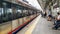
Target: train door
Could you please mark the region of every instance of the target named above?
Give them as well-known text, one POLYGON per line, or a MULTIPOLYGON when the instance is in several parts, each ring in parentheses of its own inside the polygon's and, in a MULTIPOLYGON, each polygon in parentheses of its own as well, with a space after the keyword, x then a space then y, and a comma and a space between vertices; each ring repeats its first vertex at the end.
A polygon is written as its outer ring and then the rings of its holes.
POLYGON ((33 15, 33 14, 32 10, 29 10, 31 20, 34 16, 33 15))
POLYGON ((25 18, 26 22, 30 21, 30 16, 28 16, 28 8, 26 11, 26 20, 25 18))
POLYGON ((12 30, 15 30, 18 26, 19 22, 18 24, 18 20, 16 10, 17 12, 16 5, 15 4, 11 4, 12 8, 13 14, 12 26, 12 30))
POLYGON ((28 8, 27 10, 27 14, 28 16, 25 18, 29 21, 31 19, 29 15, 29 10, 28 8))
POLYGON ((27 22, 27 18, 26 20, 27 14, 27 10, 24 9, 23 12, 24 18, 23 16, 24 20, 24 23, 27 22))
POLYGON ((28 13, 29 17, 28 15, 28 20, 31 20, 31 15, 30 11, 31 13, 30 9, 28 9, 28 13))
POLYGON ((37 15, 40 15, 40 11, 37 11, 37 15))
POLYGON ((22 9, 23 8, 17 5, 13 4, 12 3, 13 15, 12 26, 12 30, 14 30, 23 24, 22 12, 21 8, 22 9))
MULTIPOLYGON (((6 2, 4 2, 0 1, 2 2, 0 4, 1 4, 0 9, 0 15, 2 23, 1 21, 0 24, 0 34, 8 34, 8 32, 10 32, 12 28, 11 25, 12 27, 12 23, 13 22, 9 21, 10 20, 9 17, 9 13, 13 12, 12 11, 11 8, 11 4, 6 2)), ((11 15, 11 14, 10 13, 10 15, 11 15)))
POLYGON ((33 11, 34 13, 35 18, 37 14, 36 15, 36 11, 37 10, 33 11))
POLYGON ((34 12, 34 17, 38 16, 37 15, 37 14, 36 10, 32 11, 34 12))

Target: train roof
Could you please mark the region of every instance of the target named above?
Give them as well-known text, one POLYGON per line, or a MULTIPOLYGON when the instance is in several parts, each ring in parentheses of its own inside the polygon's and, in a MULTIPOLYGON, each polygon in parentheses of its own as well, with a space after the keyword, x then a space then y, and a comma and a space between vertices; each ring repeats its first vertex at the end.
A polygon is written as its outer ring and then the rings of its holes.
POLYGON ((28 8, 32 10, 38 10, 38 9, 31 5, 25 2, 21 1, 17 1, 15 2, 4 0, 5 1, 15 4, 20 5, 24 7, 28 8))

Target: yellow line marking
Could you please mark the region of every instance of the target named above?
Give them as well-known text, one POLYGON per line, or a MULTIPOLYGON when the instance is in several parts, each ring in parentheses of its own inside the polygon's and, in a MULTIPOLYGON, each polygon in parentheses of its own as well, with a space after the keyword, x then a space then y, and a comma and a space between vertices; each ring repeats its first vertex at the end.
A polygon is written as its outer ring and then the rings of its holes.
POLYGON ((38 16, 36 20, 31 26, 32 27, 28 27, 30 28, 24 33, 27 34, 32 34, 33 31, 40 18, 42 16, 38 16))

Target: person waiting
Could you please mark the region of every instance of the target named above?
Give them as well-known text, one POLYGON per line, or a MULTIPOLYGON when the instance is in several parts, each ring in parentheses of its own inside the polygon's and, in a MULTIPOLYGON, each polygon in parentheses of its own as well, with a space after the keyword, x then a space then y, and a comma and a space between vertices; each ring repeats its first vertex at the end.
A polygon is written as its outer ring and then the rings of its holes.
POLYGON ((54 27, 52 28, 57 30, 60 26, 60 13, 59 12, 57 13, 58 15, 56 19, 57 20, 54 27))

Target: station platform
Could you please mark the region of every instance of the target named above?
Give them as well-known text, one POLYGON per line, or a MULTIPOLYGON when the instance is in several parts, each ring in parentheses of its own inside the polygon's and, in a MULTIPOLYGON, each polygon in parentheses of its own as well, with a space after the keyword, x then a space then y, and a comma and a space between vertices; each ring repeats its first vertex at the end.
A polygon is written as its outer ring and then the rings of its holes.
POLYGON ((60 30, 56 30, 52 29, 53 25, 54 27, 53 22, 49 21, 47 21, 47 19, 40 16, 42 15, 40 15, 36 18, 30 23, 17 33, 18 34, 60 34, 60 30))

